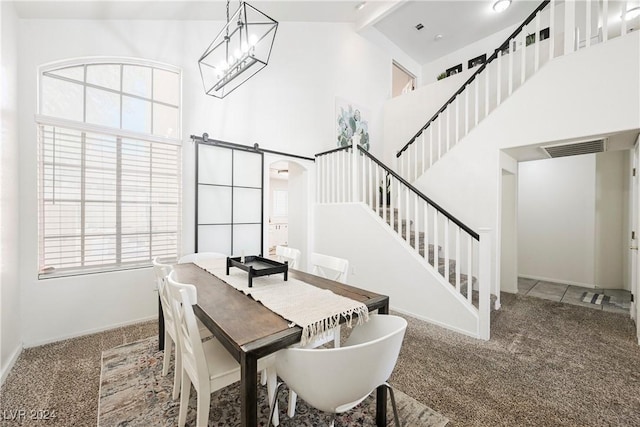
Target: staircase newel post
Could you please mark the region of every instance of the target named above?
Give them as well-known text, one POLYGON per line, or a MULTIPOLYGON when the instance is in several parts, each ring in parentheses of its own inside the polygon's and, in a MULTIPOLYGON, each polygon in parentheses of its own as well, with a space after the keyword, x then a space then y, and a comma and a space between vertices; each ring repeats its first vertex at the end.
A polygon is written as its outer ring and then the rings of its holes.
POLYGON ((479 338, 489 341, 490 335, 490 305, 491 273, 491 228, 480 228, 478 231, 479 237, 479 256, 478 254, 479 263, 479 338))
POLYGON ((351 181, 352 185, 352 202, 357 204, 358 200, 358 162, 358 146, 361 138, 361 134, 355 134, 352 138, 352 162, 351 167, 352 177, 351 181))

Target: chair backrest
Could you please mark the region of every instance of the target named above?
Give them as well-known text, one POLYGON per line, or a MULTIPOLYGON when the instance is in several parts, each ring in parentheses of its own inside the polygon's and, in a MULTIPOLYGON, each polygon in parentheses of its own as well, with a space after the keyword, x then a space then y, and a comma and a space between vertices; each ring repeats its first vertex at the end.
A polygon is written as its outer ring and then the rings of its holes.
POLYGON ((347 283, 349 265, 349 261, 345 259, 317 253, 311 253, 312 274, 338 281, 343 283, 347 283))
POLYGON ((319 349, 288 348, 277 353, 276 370, 285 383, 310 405, 324 411, 338 413, 351 409, 368 396, 374 389, 388 380, 396 364, 407 325, 406 320, 397 316, 372 314, 369 321, 355 328, 351 334, 358 332, 355 339, 347 342, 345 346, 337 348, 319 349))
POLYGON ((172 270, 172 266, 168 264, 164 264, 159 262, 159 257, 155 257, 152 261, 153 269, 156 280, 156 284, 160 290, 160 284, 165 282, 166 277, 169 275, 172 270))
POLYGON ((170 297, 167 285, 167 277, 172 271, 172 266, 167 264, 163 264, 159 262, 159 258, 155 257, 152 261, 158 291, 165 322, 165 327, 170 335, 176 340, 175 325, 172 308, 170 302, 170 297))
POLYGON ((283 246, 276 246, 276 254, 278 261, 282 262, 287 261, 290 268, 299 269, 299 265, 301 256, 301 251, 297 249, 292 248, 283 246))
POLYGON ((211 252, 200 252, 182 256, 178 262, 179 264, 188 263, 200 263, 219 262, 226 261, 227 256, 221 253, 211 252))
POLYGON ((177 334, 178 350, 181 352, 183 369, 184 368, 197 389, 202 381, 202 385, 208 386, 208 369, 200 334, 193 308, 194 301, 192 296, 196 294, 196 290, 193 285, 181 283, 175 281, 173 271, 167 279, 177 334))

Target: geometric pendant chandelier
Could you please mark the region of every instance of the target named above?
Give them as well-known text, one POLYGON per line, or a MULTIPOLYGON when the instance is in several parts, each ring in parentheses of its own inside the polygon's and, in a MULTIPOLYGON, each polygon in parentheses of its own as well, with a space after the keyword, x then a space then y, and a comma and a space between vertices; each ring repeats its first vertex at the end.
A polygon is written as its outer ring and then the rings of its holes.
POLYGON ((269 60, 278 22, 258 10, 245 2, 241 2, 238 9, 230 19, 229 14, 229 0, 227 0, 227 23, 202 55, 198 62, 202 80, 206 94, 222 99, 266 66, 269 60))

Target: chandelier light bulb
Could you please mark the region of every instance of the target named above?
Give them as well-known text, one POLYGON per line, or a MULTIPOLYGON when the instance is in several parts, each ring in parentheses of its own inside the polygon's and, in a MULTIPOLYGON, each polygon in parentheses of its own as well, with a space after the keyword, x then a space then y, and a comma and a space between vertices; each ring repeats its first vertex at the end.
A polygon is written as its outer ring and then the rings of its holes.
POLYGON ((250 34, 248 39, 249 43, 250 46, 253 47, 257 44, 258 40, 258 37, 254 34, 250 34))
POLYGON ((241 53, 240 49, 236 49, 234 53, 235 58, 238 60, 242 57, 242 51, 241 53))
POLYGON ((247 53, 249 49, 249 47, 247 43, 245 42, 243 42, 241 46, 241 49, 242 53, 247 53))

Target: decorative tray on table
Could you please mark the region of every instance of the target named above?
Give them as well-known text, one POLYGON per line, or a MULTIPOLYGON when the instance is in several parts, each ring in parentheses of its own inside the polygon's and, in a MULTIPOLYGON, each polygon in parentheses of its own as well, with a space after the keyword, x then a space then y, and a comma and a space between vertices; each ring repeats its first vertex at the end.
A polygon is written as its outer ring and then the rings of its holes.
POLYGON ((227 257, 226 268, 226 274, 229 275, 230 267, 235 267, 248 272, 248 286, 252 288, 252 282, 254 277, 258 277, 280 273, 284 273, 284 281, 288 281, 288 262, 282 263, 259 256, 247 256, 243 257, 227 257))

